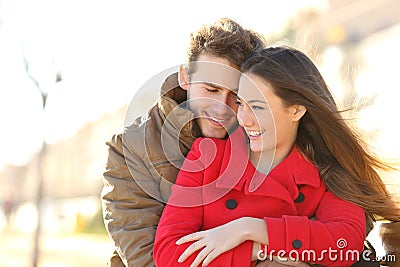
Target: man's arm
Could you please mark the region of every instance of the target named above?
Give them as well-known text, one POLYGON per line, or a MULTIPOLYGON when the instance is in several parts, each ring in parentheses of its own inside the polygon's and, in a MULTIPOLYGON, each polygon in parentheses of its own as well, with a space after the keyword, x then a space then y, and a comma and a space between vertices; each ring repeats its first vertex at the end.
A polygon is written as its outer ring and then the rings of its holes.
POLYGON ((153 184, 152 192, 157 186, 141 158, 131 151, 128 154, 124 149, 122 138, 122 134, 113 137, 111 141, 107 143, 109 146, 109 151, 108 160, 104 174, 104 186, 102 192, 103 215, 105 225, 110 236, 114 242, 118 253, 123 263, 127 266, 154 266, 152 254, 156 227, 165 204, 148 195, 137 183, 135 179, 147 179, 148 185, 153 184))

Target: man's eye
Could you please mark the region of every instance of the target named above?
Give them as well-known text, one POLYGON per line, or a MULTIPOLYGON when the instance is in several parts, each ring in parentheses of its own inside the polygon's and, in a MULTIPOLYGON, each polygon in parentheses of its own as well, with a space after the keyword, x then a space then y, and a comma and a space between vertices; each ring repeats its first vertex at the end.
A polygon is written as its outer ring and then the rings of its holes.
POLYGON ((242 106, 243 105, 242 101, 241 101, 238 99, 236 99, 235 104, 240 105, 238 106, 242 106))
POLYGON ((208 92, 213 93, 215 93, 219 91, 217 89, 213 89, 205 88, 208 92))

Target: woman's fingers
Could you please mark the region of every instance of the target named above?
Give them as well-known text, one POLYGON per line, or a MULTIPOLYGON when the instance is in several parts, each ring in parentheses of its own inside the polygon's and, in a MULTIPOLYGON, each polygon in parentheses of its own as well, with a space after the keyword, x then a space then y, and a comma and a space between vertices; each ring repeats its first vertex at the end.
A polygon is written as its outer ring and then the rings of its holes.
POLYGON ((215 249, 211 251, 204 260, 203 262, 203 266, 206 266, 218 256, 221 254, 219 253, 218 253, 216 249, 215 249))
POLYGON ((195 233, 189 234, 177 240, 176 243, 177 245, 181 245, 181 244, 189 242, 198 240, 204 237, 205 235, 205 231, 200 231, 195 233))
POLYGON ((203 264, 205 263, 202 264, 203 261, 213 250, 209 247, 206 246, 197 256, 191 265, 191 267, 195 267, 200 265, 205 266, 207 266, 203 264))
POLYGON ((204 239, 202 239, 190 245, 181 255, 178 260, 179 264, 180 263, 184 261, 191 255, 198 250, 204 247, 205 247, 204 239))

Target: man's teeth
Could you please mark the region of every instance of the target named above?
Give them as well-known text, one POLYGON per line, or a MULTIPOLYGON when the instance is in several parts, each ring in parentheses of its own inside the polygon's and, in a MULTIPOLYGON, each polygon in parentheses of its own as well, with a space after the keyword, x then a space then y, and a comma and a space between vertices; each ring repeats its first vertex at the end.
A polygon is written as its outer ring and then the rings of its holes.
POLYGON ((222 123, 225 121, 222 119, 218 119, 211 116, 209 116, 209 118, 218 123, 222 123))
POLYGON ((266 130, 258 131, 249 131, 251 130, 247 131, 248 135, 252 137, 256 137, 262 135, 265 131, 266 130))

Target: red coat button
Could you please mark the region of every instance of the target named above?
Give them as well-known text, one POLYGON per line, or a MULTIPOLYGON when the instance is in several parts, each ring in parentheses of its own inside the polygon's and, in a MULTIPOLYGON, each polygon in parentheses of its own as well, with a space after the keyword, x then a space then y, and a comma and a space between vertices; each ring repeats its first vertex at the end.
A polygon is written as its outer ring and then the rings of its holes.
POLYGON ((296 203, 300 203, 304 201, 305 197, 303 193, 301 192, 300 191, 298 197, 293 201, 296 203))
POLYGON ((302 247, 302 242, 301 241, 296 239, 296 241, 295 239, 292 243, 292 246, 296 249, 298 249, 302 247))
POLYGON ((226 201, 226 207, 231 210, 235 209, 237 206, 237 201, 233 199, 230 199, 226 201))

